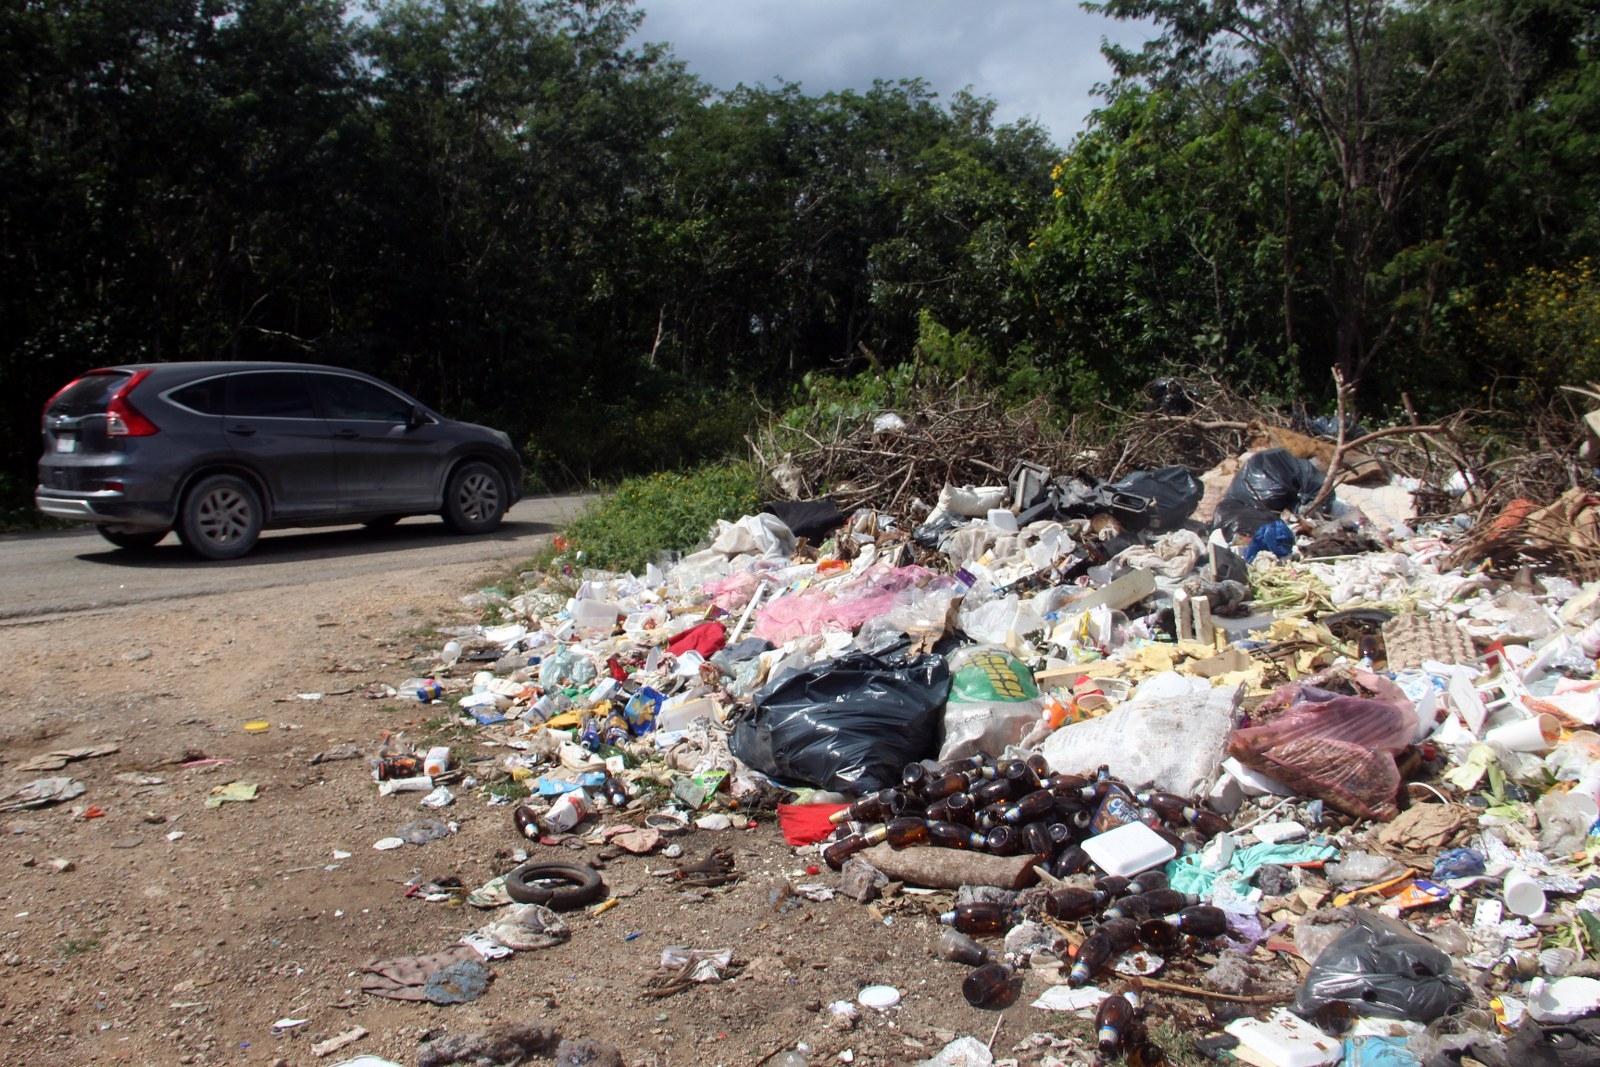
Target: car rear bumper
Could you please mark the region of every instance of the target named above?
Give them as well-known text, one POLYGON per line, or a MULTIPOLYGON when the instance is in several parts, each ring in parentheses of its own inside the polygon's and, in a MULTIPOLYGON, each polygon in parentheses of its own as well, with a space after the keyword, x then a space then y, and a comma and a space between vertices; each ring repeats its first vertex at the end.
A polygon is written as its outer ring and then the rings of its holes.
POLYGON ((35 494, 35 505, 41 512, 54 518, 100 524, 112 524, 153 529, 169 529, 172 524, 172 517, 129 501, 123 491, 103 490, 91 492, 73 492, 37 487, 35 494))

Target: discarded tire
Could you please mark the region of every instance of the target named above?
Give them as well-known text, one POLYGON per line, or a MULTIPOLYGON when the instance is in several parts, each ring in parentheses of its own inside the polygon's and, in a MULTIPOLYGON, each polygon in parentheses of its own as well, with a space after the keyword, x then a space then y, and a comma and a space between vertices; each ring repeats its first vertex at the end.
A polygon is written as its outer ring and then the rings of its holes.
POLYGON ((605 895, 606 887, 598 871, 587 865, 555 862, 525 864, 506 875, 505 888, 512 900, 521 903, 541 904, 555 910, 570 910, 595 902, 605 895), (552 881, 566 884, 551 885, 552 881))

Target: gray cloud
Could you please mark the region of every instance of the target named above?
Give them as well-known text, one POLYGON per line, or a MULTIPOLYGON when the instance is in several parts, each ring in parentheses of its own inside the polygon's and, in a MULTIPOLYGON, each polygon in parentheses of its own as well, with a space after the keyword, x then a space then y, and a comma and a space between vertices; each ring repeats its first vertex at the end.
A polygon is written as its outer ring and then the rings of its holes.
POLYGON ((726 89, 738 84, 768 84, 777 78, 800 83, 808 93, 869 88, 874 79, 924 78, 942 100, 967 87, 995 100, 1000 121, 1034 118, 1063 146, 1082 126, 1097 101, 1090 90, 1111 75, 1099 48, 1102 37, 1131 45, 1142 39, 1144 29, 1082 10, 1073 0, 640 0, 646 15, 641 34, 645 40, 668 42, 693 73, 714 87, 726 89))

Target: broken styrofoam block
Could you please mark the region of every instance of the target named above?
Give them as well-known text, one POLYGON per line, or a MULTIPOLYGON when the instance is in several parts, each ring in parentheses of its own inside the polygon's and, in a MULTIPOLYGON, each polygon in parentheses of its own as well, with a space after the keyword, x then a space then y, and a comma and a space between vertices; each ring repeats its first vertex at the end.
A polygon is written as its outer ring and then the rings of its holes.
POLYGON ((1265 1020, 1243 1018, 1229 1024, 1224 1030, 1241 1042, 1235 1054, 1241 1059, 1267 1067, 1321 1067, 1338 1063, 1343 1055, 1342 1039, 1324 1034, 1318 1028, 1281 1007, 1265 1020))
POLYGON ((1224 774, 1219 777, 1212 787, 1206 799, 1206 805, 1223 816, 1232 816, 1242 805, 1245 798, 1245 793, 1239 781, 1230 774, 1224 774))
POLYGON ((1246 796, 1259 796, 1269 794, 1283 796, 1293 796, 1298 795, 1296 791, 1272 778, 1241 763, 1232 756, 1222 761, 1222 766, 1229 776, 1237 781, 1246 796))
POLYGON ((1563 1023, 1587 1016, 1600 1008, 1600 980, 1586 977, 1570 976, 1543 983, 1541 987, 1530 986, 1531 996, 1528 1003, 1528 1014, 1537 1021, 1548 1023, 1563 1023))
POLYGON ((1063 617, 1080 614, 1103 604, 1115 610, 1125 610, 1154 593, 1156 588, 1156 580, 1154 572, 1137 568, 1092 592, 1062 605, 1059 610, 1063 617))
POLYGON ((1468 669, 1452 670, 1446 691, 1447 705, 1460 716, 1468 728, 1475 736, 1481 736, 1487 714, 1487 709, 1480 694, 1473 683, 1473 673, 1468 669))

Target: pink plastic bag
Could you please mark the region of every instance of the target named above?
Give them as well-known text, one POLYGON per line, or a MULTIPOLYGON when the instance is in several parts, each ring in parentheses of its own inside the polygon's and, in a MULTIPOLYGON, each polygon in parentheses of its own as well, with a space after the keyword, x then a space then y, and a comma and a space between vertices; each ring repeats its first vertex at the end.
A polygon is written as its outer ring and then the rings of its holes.
POLYGON ((921 595, 921 589, 937 576, 924 568, 913 566, 898 568, 879 565, 868 569, 860 576, 831 590, 814 588, 774 599, 757 610, 752 634, 779 646, 796 637, 834 631, 854 631, 867 621, 903 606, 921 595))
POLYGON ((1415 713, 1384 702, 1356 697, 1338 696, 1323 701, 1298 703, 1265 724, 1234 731, 1229 740, 1228 753, 1242 763, 1306 795, 1315 796, 1343 813, 1383 821, 1391 820, 1399 813, 1395 803, 1401 780, 1394 756, 1408 747, 1415 729, 1415 713))

